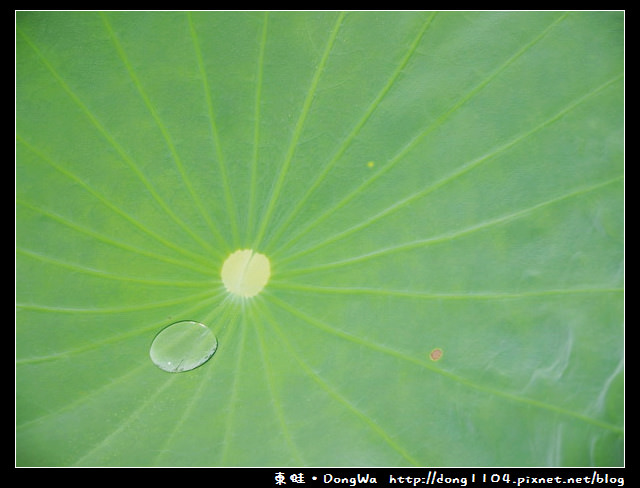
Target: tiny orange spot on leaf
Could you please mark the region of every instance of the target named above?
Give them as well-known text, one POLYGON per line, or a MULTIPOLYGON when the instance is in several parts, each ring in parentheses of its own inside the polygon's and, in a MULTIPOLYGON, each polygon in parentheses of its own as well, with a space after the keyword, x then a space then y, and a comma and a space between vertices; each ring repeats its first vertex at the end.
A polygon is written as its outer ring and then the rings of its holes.
POLYGON ((442 349, 436 348, 432 350, 429 356, 431 360, 436 361, 440 359, 442 357, 443 353, 442 349))

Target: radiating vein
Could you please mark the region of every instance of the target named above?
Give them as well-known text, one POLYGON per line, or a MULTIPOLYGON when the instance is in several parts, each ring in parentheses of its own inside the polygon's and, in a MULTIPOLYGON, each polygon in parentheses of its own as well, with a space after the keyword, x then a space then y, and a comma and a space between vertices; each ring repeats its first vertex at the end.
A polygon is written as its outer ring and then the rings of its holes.
MULTIPOLYGON (((159 466, 162 455, 166 452, 170 452, 170 448, 176 436, 178 436, 182 427, 186 421, 192 417, 192 413, 196 405, 202 402, 205 388, 212 385, 212 372, 216 369, 209 364, 206 368, 206 372, 200 380, 200 384, 190 397, 187 405, 180 409, 180 413, 172 430, 167 435, 163 444, 158 449, 158 454, 153 464, 159 466)), ((216 323, 223 324, 227 321, 230 302, 223 301, 201 321, 206 324, 213 323, 217 313, 222 318, 216 323)), ((226 334, 231 328, 222 327, 221 329, 215 331, 218 339, 218 344, 225 344, 227 338, 226 334)), ((217 360, 214 355, 209 361, 217 360)))
POLYGON ((562 408, 552 404, 502 391, 485 385, 478 384, 468 379, 437 367, 433 364, 383 345, 375 343, 363 338, 333 327, 317 319, 302 312, 271 294, 268 297, 271 302, 298 318, 320 330, 348 341, 381 353, 395 357, 424 368, 470 388, 508 400, 565 415, 602 428, 619 433, 623 433, 621 427, 589 417, 583 414, 562 408))
MULTIPOLYGON (((167 321, 163 320, 140 328, 134 328, 128 331, 102 339, 88 342, 81 346, 72 349, 61 351, 43 356, 19 358, 16 359, 16 365, 27 364, 32 364, 70 358, 81 353, 100 348, 106 345, 112 345, 124 340, 134 338, 140 335, 167 325, 167 321)), ((217 293, 188 297, 191 299, 197 299, 209 297, 210 299, 200 300, 194 305, 186 309, 174 313, 174 317, 186 317, 209 305, 218 300, 221 295, 226 292, 218 289, 217 293)), ((78 313, 78 309, 74 309, 72 313, 78 313)), ((181 303, 181 301, 173 303, 181 303)), ((45 311, 52 311, 48 309, 45 311)))
MULTIPOLYGON (((201 255, 187 250, 180 246, 166 239, 157 233, 153 231, 114 204, 107 198, 93 188, 83 180, 54 161, 47 155, 37 149, 18 134, 16 134, 16 139, 27 148, 60 173, 74 182, 102 203, 112 211, 137 228, 154 239, 170 249, 199 262, 206 266, 210 266, 210 261, 201 255)), ((49 212, 45 211, 25 202, 21 204, 29 206, 32 210, 36 210, 66 224, 71 224, 68 220, 49 212)), ((186 263, 182 262, 185 267, 193 267, 193 263, 186 263)), ((72 224, 76 230, 80 229, 80 225, 72 224)), ((161 260, 173 260, 172 258, 162 257, 161 260)), ((148 256, 154 253, 145 252, 148 256)), ((101 237, 102 240, 109 239, 105 237, 101 237)), ((124 246, 120 242, 119 247, 124 246)))
POLYGON ((380 104, 383 99, 394 85, 412 57, 415 53, 427 30, 431 24, 437 12, 433 12, 427 19, 406 52, 401 61, 385 85, 374 99, 367 109, 362 117, 345 138, 337 151, 321 172, 316 178, 300 200, 296 204, 285 220, 273 234, 269 242, 269 246, 273 243, 277 244, 279 238, 291 222, 302 209, 308 200, 330 171, 340 159, 380 104))
POLYGON ((261 244, 266 228, 271 221, 272 214, 280 195, 281 190, 294 154, 317 89, 318 84, 336 39, 340 27, 345 16, 345 12, 341 12, 337 18, 328 40, 322 57, 317 67, 306 96, 287 151, 284 162, 280 170, 278 178, 273 188, 256 237, 253 248, 257 249, 261 244))
POLYGON ((598 190, 609 185, 617 183, 623 180, 623 175, 603 182, 574 190, 565 194, 517 211, 472 225, 462 229, 446 233, 433 237, 417 240, 402 244, 389 246, 360 255, 329 263, 284 272, 281 276, 290 276, 303 273, 307 273, 349 265, 391 254, 450 241, 495 226, 508 223, 524 217, 541 209, 580 195, 598 190))
POLYGON ((254 134, 250 184, 249 191, 248 214, 247 221, 246 236, 247 242, 253 229, 256 211, 256 194, 258 166, 260 132, 260 120, 261 116, 260 109, 261 103, 264 68, 264 62, 268 28, 268 12, 264 12, 264 16, 262 32, 260 42, 256 76, 256 90, 254 104, 254 134))
POLYGON ((117 152, 123 160, 142 183, 152 196, 156 202, 160 205, 170 218, 197 241, 198 239, 188 227, 170 209, 132 159, 83 102, 75 93, 29 37, 18 27, 15 28, 18 33, 33 50, 45 67, 46 67, 63 89, 102 135, 117 152))
POLYGON ((149 465, 160 466, 163 464, 160 461, 163 454, 170 451, 170 447, 186 421, 193 417, 192 413, 195 406, 201 401, 205 387, 210 385, 210 381, 213 368, 208 368, 205 375, 201 380, 197 388, 190 397, 189 401, 186 405, 182 405, 180 409, 180 413, 172 430, 168 432, 164 441, 158 448, 158 453, 154 462, 149 465))
MULTIPOLYGON (((81 347, 45 356, 24 358, 16 360, 16 365, 33 364, 69 358, 81 353, 107 345, 113 345, 120 341, 132 338, 167 325, 165 320, 142 328, 130 331, 98 341, 93 341, 81 347)), ((127 382, 129 378, 148 367, 148 363, 144 363, 118 377, 113 378, 107 383, 78 397, 73 401, 55 411, 52 411, 17 426, 18 429, 23 429, 46 420, 54 416, 64 414, 83 404, 90 402, 94 397, 108 389, 120 383, 127 382)), ((209 300, 202 301, 195 305, 179 312, 174 315, 186 317, 194 313, 218 299, 221 294, 220 292, 209 300)), ((212 314, 222 307, 224 302, 213 309, 212 314)))
POLYGON ((264 371, 266 382, 274 409, 282 430, 284 438, 295 459, 297 465, 306 465, 307 463, 302 460, 299 450, 292 438, 289 428, 287 426, 286 418, 282 404, 278 397, 274 383, 273 372, 266 353, 266 347, 264 342, 262 321, 259 320, 253 312, 253 307, 250 310, 250 317, 255 326, 261 359, 264 366, 264 371))
POLYGON ((622 75, 618 75, 578 99, 573 101, 554 115, 531 129, 515 136, 507 142, 491 150, 487 153, 458 167, 455 171, 423 189, 416 192, 398 201, 374 215, 351 227, 335 234, 297 253, 289 255, 286 260, 292 260, 326 245, 333 243, 365 228, 380 220, 389 216, 448 184, 465 174, 526 140, 533 135, 559 120, 573 110, 621 79, 622 75))
POLYGON ((275 320, 271 315, 266 308, 261 308, 263 315, 270 324, 285 346, 291 355, 301 367, 310 379, 316 383, 336 401, 351 412, 360 420, 369 426, 369 428, 384 440, 390 447, 414 466, 419 466, 422 464, 417 460, 404 448, 394 440, 392 435, 388 434, 376 421, 359 409, 316 373, 308 365, 295 350, 286 337, 275 320))
POLYGON ((517 292, 486 292, 444 293, 378 288, 373 288, 353 286, 344 287, 328 286, 321 286, 281 281, 271 281, 268 286, 271 288, 312 293, 352 296, 359 295, 389 296, 438 300, 453 300, 458 301, 518 299, 579 294, 612 294, 625 292, 623 288, 600 287, 593 287, 558 289, 536 290, 517 292))
MULTIPOLYGON (((225 160, 219 135, 213 103, 211 97, 211 92, 198 37, 193 21, 191 12, 187 13, 190 31, 199 68, 205 94, 210 125, 211 135, 216 152, 216 156, 224 190, 224 196, 227 208, 227 212, 234 241, 234 246, 238 244, 239 237, 238 233, 237 212, 231 192, 231 186, 228 178, 225 160)), ((216 227, 209 221, 212 228, 216 227)))
POLYGON ((211 296, 211 291, 207 290, 206 292, 194 293, 184 296, 159 301, 140 303, 133 305, 111 306, 79 307, 55 305, 50 305, 35 303, 30 303, 16 302, 16 309, 21 310, 37 311, 51 313, 58 313, 75 315, 80 314, 105 315, 147 310, 152 310, 182 303, 211 296))
POLYGON ((494 80, 507 68, 542 39, 550 30, 567 16, 566 12, 558 18, 537 36, 518 50, 501 65, 472 89, 459 99, 433 122, 415 136, 396 153, 387 164, 340 200, 337 204, 330 208, 301 228, 299 232, 289 237, 286 244, 277 250, 279 254, 296 243, 299 239, 347 204, 363 192, 376 181, 387 173, 418 145, 427 135, 440 126, 452 115, 494 80))
MULTIPOLYGON (((194 191, 190 181, 185 172, 184 166, 168 131, 143 87, 108 19, 105 13, 101 11, 100 15, 113 43, 135 86, 157 125, 175 162, 186 188, 197 207, 207 222, 211 231, 221 243, 226 244, 225 240, 216 227, 211 221, 208 212, 206 212, 199 198, 194 191)), ((169 206, 164 205, 163 209, 196 241, 207 250, 214 253, 220 254, 220 252, 199 236, 172 211, 169 206)))
POLYGON ((231 444, 231 439, 233 427, 235 420, 235 410, 237 403, 239 381, 246 341, 246 332, 247 326, 244 314, 239 321, 241 324, 241 336, 238 341, 236 347, 236 351, 235 374, 233 374, 233 380, 230 392, 226 395, 228 399, 226 413, 225 430, 223 434, 222 449, 220 453, 220 460, 219 465, 226 466, 227 460, 228 450, 231 444))
POLYGON ((136 375, 146 368, 147 364, 142 364, 134 368, 127 370, 125 373, 117 377, 111 377, 108 382, 82 395, 77 397, 72 401, 57 410, 48 412, 38 417, 29 420, 20 424, 16 424, 16 430, 19 431, 25 430, 32 426, 47 420, 57 415, 61 415, 89 402, 96 396, 108 389, 119 384, 128 382, 130 378, 136 375))
POLYGON ((142 416, 143 411, 153 404, 176 380, 180 376, 176 375, 167 375, 166 379, 154 393, 139 403, 138 407, 131 412, 128 417, 119 422, 118 427, 105 437, 91 449, 89 450, 74 463, 75 466, 80 466, 98 451, 107 447, 112 443, 116 442, 116 437, 130 427, 133 422, 142 416))
POLYGON ((15 253, 37 260, 78 273, 82 273, 91 276, 130 283, 138 283, 150 285, 177 288, 188 288, 193 287, 198 288, 211 287, 217 282, 213 280, 194 281, 170 279, 144 278, 138 276, 122 275, 113 273, 100 269, 56 259, 38 252, 18 247, 15 253))
POLYGON ((197 388, 190 397, 188 402, 186 405, 182 405, 179 411, 180 413, 172 430, 168 432, 164 441, 158 448, 158 454, 152 464, 150 465, 161 466, 160 460, 163 454, 170 451, 170 447, 186 421, 194 416, 192 414, 194 408, 202 399, 205 388, 211 384, 211 379, 213 368, 209 367, 206 371, 206 374, 201 378, 200 383, 197 388))
MULTIPOLYGON (((99 242, 163 262, 194 270, 211 277, 215 270, 208 264, 205 266, 183 261, 135 247, 110 238, 85 227, 74 223, 59 215, 39 208, 20 200, 16 200, 17 204, 25 207, 67 227, 79 233, 87 235, 99 242)), ((39 252, 19 248, 18 246, 17 250, 23 253, 54 264, 69 268, 73 268, 77 271, 93 273, 99 271, 90 267, 77 264, 67 263, 39 252)), ((102 276, 109 276, 115 279, 128 279, 133 281, 162 284, 177 284, 181 283, 187 286, 198 283, 202 284, 209 283, 210 280, 197 282, 193 281, 164 280, 143 278, 131 276, 127 277, 115 274, 105 270, 99 270, 102 276)))

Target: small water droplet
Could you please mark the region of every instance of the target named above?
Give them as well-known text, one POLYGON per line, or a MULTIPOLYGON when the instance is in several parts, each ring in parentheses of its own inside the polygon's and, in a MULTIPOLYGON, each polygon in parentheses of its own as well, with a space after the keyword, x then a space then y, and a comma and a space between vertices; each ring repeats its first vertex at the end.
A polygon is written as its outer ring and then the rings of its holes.
POLYGON ((166 327, 157 334, 151 345, 149 354, 153 363, 161 369, 168 372, 180 372, 192 370, 207 361, 215 352, 217 348, 217 339, 214 333, 205 325, 194 321, 180 321, 166 327))

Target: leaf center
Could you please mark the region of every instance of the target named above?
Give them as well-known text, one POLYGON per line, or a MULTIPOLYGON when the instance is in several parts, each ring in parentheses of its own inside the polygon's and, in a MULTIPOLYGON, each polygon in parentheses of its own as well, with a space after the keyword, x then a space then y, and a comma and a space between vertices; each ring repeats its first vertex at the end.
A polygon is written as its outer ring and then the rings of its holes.
POLYGON ((264 254, 258 253, 250 249, 238 250, 229 255, 223 264, 221 272, 221 278, 226 289, 231 293, 241 297, 252 297, 260 293, 269 280, 271 274, 270 261, 264 254))

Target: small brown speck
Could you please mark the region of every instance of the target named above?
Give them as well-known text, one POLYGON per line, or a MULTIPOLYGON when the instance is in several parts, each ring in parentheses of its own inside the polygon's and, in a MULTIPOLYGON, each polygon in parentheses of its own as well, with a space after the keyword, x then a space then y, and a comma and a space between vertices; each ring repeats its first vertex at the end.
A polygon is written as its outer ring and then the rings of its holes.
POLYGON ((442 349, 438 348, 436 348, 432 350, 429 356, 432 361, 436 361, 440 359, 442 357, 443 353, 442 349))

